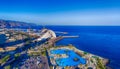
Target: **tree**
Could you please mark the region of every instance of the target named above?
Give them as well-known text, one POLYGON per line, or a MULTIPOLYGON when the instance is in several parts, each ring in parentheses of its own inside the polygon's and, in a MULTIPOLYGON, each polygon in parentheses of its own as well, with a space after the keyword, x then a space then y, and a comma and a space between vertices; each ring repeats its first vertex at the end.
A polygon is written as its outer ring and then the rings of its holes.
POLYGON ((11 66, 9 65, 7 66, 5 66, 4 69, 11 69, 11 66))
POLYGON ((16 59, 17 58, 20 56, 20 53, 18 53, 14 55, 16 59))
POLYGON ((4 63, 9 59, 10 55, 7 55, 3 58, 2 58, 0 63, 4 63))

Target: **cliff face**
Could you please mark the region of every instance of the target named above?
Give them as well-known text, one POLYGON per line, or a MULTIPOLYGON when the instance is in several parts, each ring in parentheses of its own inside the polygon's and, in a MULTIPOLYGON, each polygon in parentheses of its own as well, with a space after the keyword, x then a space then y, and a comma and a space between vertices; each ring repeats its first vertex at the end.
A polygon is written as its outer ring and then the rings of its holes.
POLYGON ((25 28, 37 26, 35 24, 22 22, 17 21, 5 20, 1 20, 0 18, 0 28, 25 28))

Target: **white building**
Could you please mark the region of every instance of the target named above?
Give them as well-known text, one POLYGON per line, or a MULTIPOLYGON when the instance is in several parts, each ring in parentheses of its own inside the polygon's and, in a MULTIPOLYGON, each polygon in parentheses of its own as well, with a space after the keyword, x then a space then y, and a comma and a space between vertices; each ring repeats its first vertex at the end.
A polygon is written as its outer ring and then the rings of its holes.
POLYGON ((40 41, 44 39, 45 39, 52 38, 50 39, 56 38, 56 35, 54 31, 47 29, 42 29, 40 35, 40 37, 36 40, 40 41))

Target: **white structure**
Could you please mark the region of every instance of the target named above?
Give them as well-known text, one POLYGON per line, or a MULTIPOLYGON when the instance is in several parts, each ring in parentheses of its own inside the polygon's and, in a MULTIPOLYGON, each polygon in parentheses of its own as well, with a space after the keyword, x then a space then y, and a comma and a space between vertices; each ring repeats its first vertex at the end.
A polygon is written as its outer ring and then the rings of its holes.
POLYGON ((50 38, 51 39, 56 38, 56 35, 54 31, 47 29, 42 29, 40 34, 40 38, 37 39, 37 41, 41 41, 41 40, 50 38))

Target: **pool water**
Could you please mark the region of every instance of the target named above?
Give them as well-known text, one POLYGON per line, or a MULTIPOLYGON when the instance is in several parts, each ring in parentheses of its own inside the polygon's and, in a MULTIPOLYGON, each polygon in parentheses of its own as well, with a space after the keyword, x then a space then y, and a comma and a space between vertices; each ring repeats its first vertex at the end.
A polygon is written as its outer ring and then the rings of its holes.
POLYGON ((80 64, 86 64, 86 60, 74 52, 74 51, 66 49, 59 49, 55 50, 51 50, 50 53, 53 54, 65 54, 69 57, 65 58, 59 58, 55 59, 56 62, 58 66, 64 67, 67 66, 78 66, 80 64))

